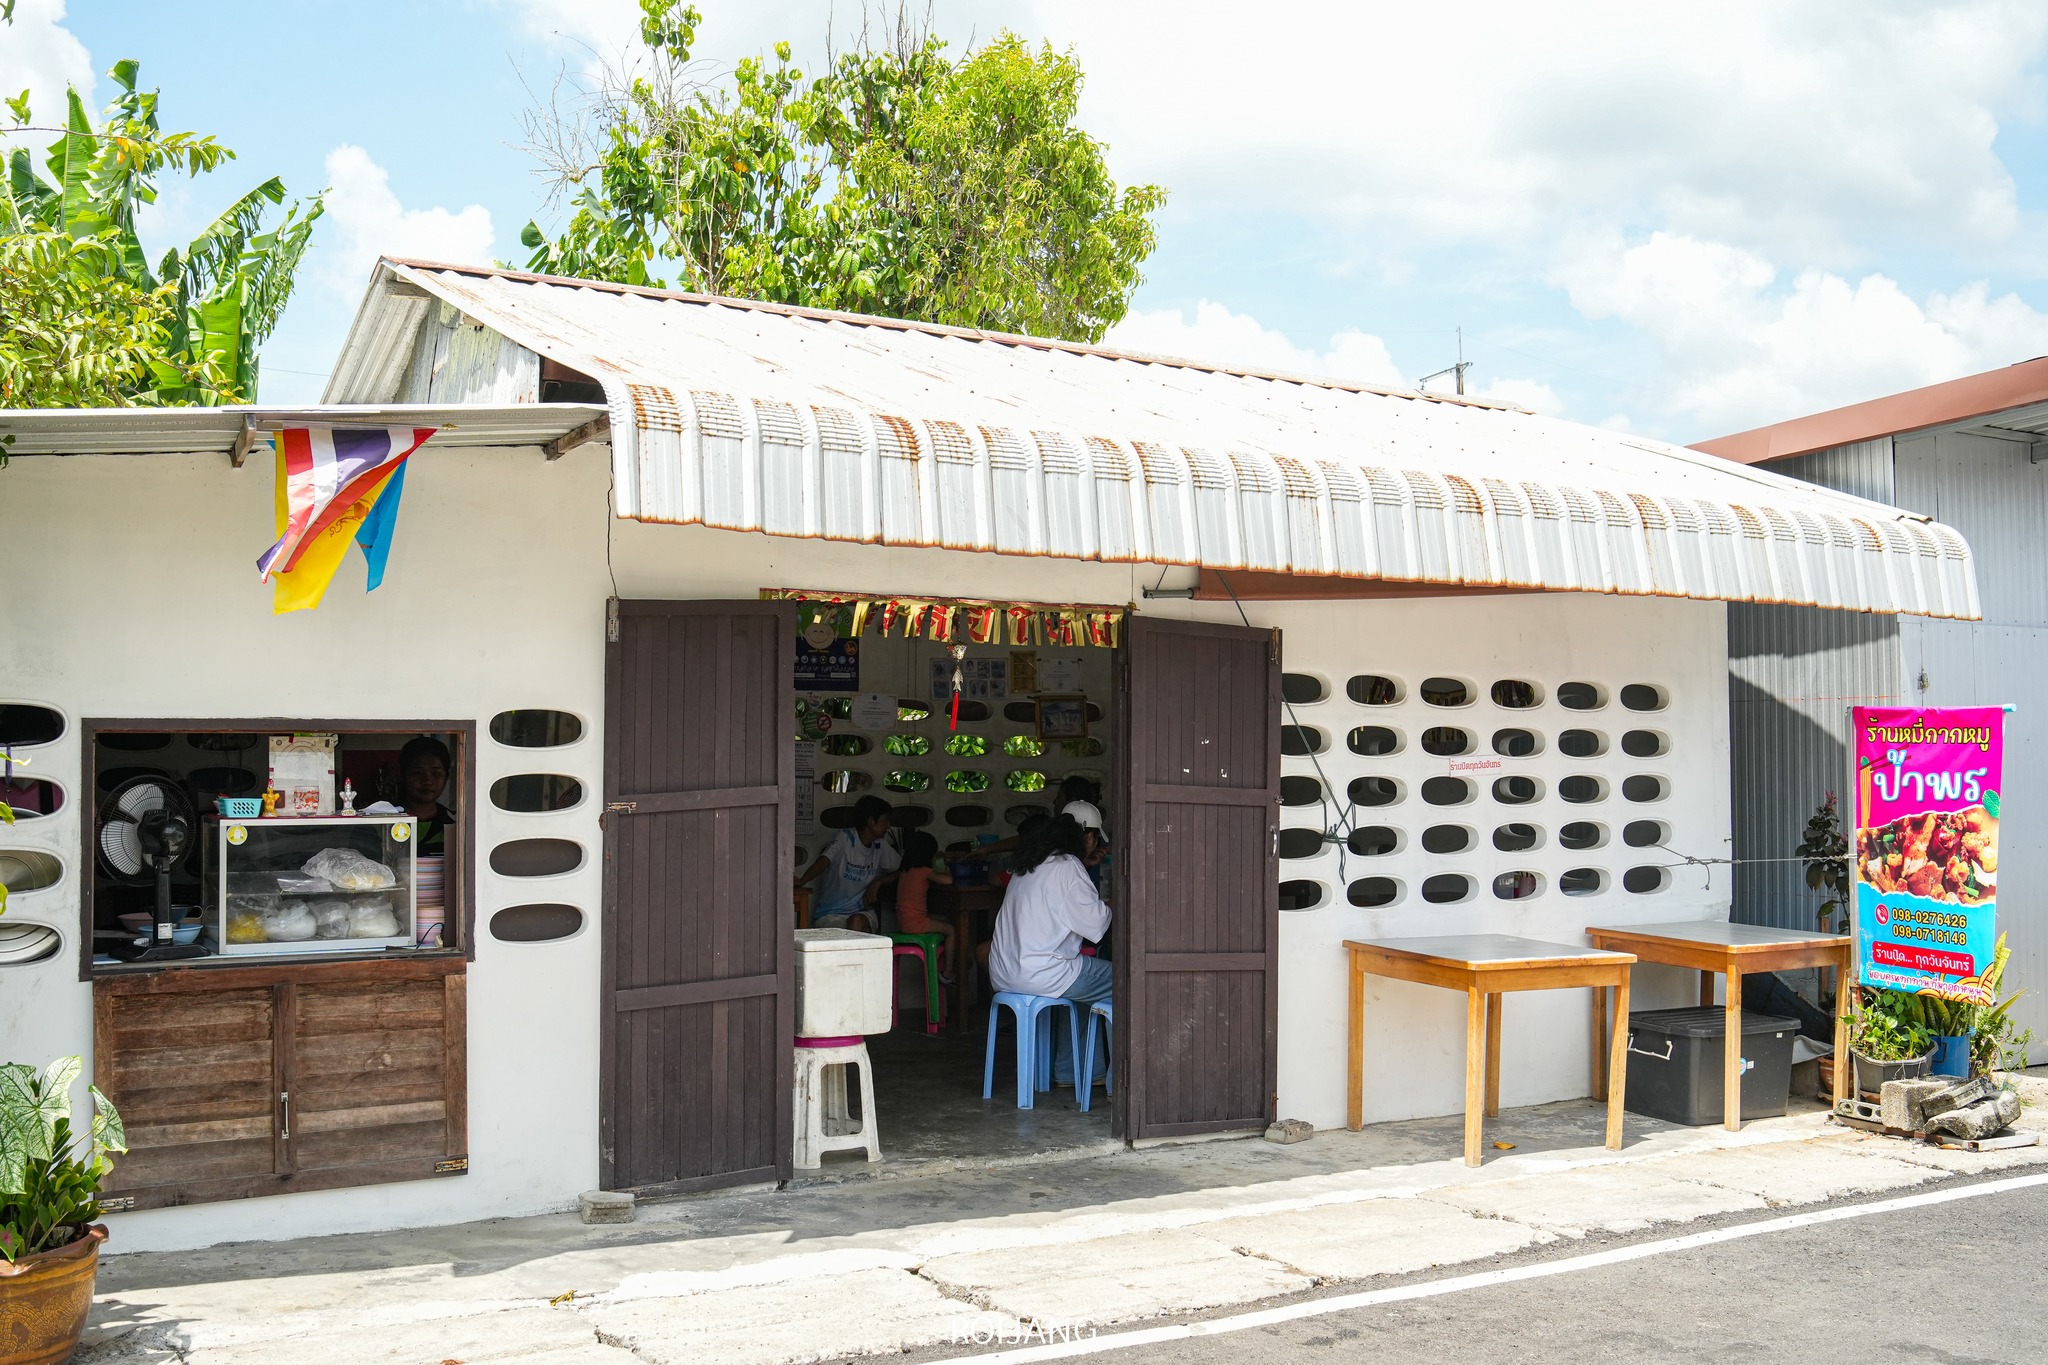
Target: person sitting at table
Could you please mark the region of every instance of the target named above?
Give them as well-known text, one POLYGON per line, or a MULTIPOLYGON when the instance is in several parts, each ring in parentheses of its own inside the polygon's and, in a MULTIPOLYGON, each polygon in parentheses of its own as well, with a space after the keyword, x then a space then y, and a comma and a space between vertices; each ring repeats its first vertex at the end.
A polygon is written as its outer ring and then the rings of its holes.
POLYGON ((953 924, 932 920, 928 913, 928 890, 932 884, 950 885, 954 882, 950 872, 939 859, 939 850, 935 837, 918 829, 907 834, 904 839, 903 866, 897 877, 896 909, 898 932, 902 934, 935 934, 943 938, 939 953, 939 980, 948 985, 956 983, 955 930, 953 924))
MULTIPOLYGON (((1087 846, 1082 828, 1074 818, 1062 813, 1020 844, 1003 904, 997 916, 989 961, 990 979, 997 990, 1070 999, 1085 1008, 1112 995, 1112 967, 1108 961, 1081 953, 1083 942, 1102 939, 1111 922, 1110 910, 1089 879, 1083 859, 1087 846)), ((1072 1083, 1075 1061, 1065 1035, 1055 1028, 1054 1078, 1061 1083, 1072 1083)))
POLYGON ((855 803, 851 823, 837 835, 795 883, 800 889, 823 876, 818 893, 818 908, 812 917, 813 928, 848 928, 860 932, 872 932, 879 919, 874 907, 880 888, 892 881, 903 860, 897 849, 888 839, 893 813, 889 803, 874 795, 864 795, 855 803))

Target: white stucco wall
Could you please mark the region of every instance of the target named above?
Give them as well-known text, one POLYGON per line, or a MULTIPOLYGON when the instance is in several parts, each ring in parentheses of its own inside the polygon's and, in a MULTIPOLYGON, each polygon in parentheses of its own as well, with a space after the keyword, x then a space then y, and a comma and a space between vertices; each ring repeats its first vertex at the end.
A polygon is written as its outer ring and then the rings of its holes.
MULTIPOLYGON (((561 771, 586 783, 580 808, 538 816, 477 807, 479 948, 469 983, 470 1174, 459 1178, 114 1215, 117 1247, 128 1250, 456 1221, 561 1208, 596 1181, 599 872, 604 598, 623 597, 752 598, 763 585, 1028 600, 1128 603, 1160 569, 800 541, 608 520, 608 452, 589 446, 552 465, 532 451, 431 449, 415 457, 385 588, 367 597, 352 555, 319 611, 273 618, 252 562, 271 537, 271 471, 259 460, 236 472, 220 457, 21 459, 3 473, 15 587, 0 603, 0 699, 57 706, 69 717, 242 716, 475 719, 479 794, 509 772, 561 771), (482 932, 495 908, 535 899, 571 901, 592 917, 586 933, 551 945, 502 944, 482 932), (497 878, 486 865, 493 844, 537 833, 577 839, 589 852, 584 869, 544 883, 497 878), (589 722, 584 740, 544 754, 496 747, 480 731, 496 711, 520 707, 570 709, 589 722)), ((1402 780, 1409 799, 1358 821, 1402 829, 1404 851, 1380 859, 1344 858, 1351 879, 1386 869, 1408 886, 1400 903, 1374 911, 1347 904, 1335 851, 1282 869, 1332 885, 1322 907, 1283 915, 1280 1111, 1328 1127, 1344 1122, 1342 938, 1498 930, 1576 942, 1583 926, 1726 913, 1727 872, 1685 872, 1657 896, 1624 895, 1621 870, 1645 859, 1620 848, 1619 770, 1641 768, 1670 778, 1672 794, 1654 809, 1684 851, 1725 857, 1728 836, 1725 635, 1717 604, 1557 595, 1362 603, 1248 604, 1253 623, 1283 628, 1288 670, 1327 678, 1331 699, 1300 708, 1300 721, 1329 731, 1322 767, 1336 789, 1369 772, 1402 780), (1480 737, 1515 723, 1545 736, 1546 753, 1508 766, 1545 781, 1541 803, 1508 809, 1490 799, 1432 817, 1417 792, 1446 762, 1421 753, 1418 736, 1431 723, 1464 725, 1480 737), (1484 695, 1498 678, 1597 683, 1610 698, 1600 712, 1502 711, 1484 695), (1666 759, 1623 760, 1618 688, 1639 681, 1667 689, 1671 708, 1646 721, 1673 741, 1666 759), (1423 707, 1414 685, 1438 673, 1475 682, 1481 700, 1461 713, 1423 707), (1604 773, 1616 788, 1598 807, 1567 807, 1554 797, 1555 778, 1580 767, 1604 773), (1405 752, 1383 760, 1349 754, 1344 735, 1358 723, 1390 724, 1405 736, 1405 752), (1344 681, 1369 671, 1402 679, 1409 699, 1388 709, 1352 705, 1344 681), (1452 820, 1475 828, 1474 852, 1434 860, 1419 850, 1422 827, 1452 820), (1441 869, 1477 877, 1477 899, 1449 907, 1420 901, 1421 879, 1441 869), (1573 856, 1555 845, 1568 811, 1609 825, 1609 848, 1573 856), (1532 855, 1495 854, 1487 839, 1507 818, 1542 825, 1546 843, 1532 855), (1569 761, 1554 749, 1567 718, 1608 735, 1607 758, 1569 761), (1487 883, 1511 867, 1541 872, 1546 891, 1521 902, 1494 901, 1487 883), (1611 888, 1592 898, 1559 895, 1557 874, 1580 865, 1606 869, 1611 888)), ((72 794, 64 813, 0 833, 0 845, 54 850, 71 869, 60 886, 16 901, 9 914, 62 928, 68 951, 52 962, 0 971, 0 1057, 28 1060, 90 1050, 90 994, 68 949, 76 927, 79 821, 88 812, 75 726, 33 760, 72 794)), ((1462 1102, 1462 1003, 1451 993, 1382 982, 1368 1003, 1370 1120, 1454 1112, 1462 1102)), ((1503 1101, 1516 1105, 1586 1093, 1589 1015, 1582 992, 1522 996, 1509 1004, 1503 1101)), ((1639 1005, 1688 1003, 1695 987, 1674 973, 1645 969, 1637 978, 1639 1005)), ((1156 614, 1237 620, 1229 604, 1143 603, 1156 614)), ((1294 808, 1283 825, 1314 823, 1314 808, 1294 808)), ((1290 757, 1284 771, 1313 776, 1313 764, 1290 757)))

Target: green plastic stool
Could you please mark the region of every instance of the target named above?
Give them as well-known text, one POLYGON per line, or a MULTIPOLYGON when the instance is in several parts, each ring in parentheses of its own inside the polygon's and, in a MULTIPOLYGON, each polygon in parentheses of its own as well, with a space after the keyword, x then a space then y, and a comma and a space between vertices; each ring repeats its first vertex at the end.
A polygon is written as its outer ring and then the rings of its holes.
MULTIPOLYGON (((916 955, 923 961, 926 981, 926 1016, 925 1030, 929 1035, 938 1033, 944 1018, 944 995, 940 986, 938 954, 945 937, 939 933, 893 933, 889 935, 892 944, 892 998, 894 993, 894 961, 896 957, 916 955)), ((897 1006, 891 1013, 900 1018, 901 1009, 897 1006)))

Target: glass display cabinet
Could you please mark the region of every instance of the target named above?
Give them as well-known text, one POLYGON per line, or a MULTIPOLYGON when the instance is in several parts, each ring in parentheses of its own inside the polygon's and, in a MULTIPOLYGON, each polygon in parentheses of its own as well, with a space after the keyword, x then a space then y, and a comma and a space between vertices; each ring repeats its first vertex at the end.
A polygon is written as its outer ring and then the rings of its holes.
POLYGON ((411 947, 417 943, 416 823, 413 816, 361 816, 246 819, 212 818, 204 845, 208 930, 215 951, 226 956, 320 953, 411 947))

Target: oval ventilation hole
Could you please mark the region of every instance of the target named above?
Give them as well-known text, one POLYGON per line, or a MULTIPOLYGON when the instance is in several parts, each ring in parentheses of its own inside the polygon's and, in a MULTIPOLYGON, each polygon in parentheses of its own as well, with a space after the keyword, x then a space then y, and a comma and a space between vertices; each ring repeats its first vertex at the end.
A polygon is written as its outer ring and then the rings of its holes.
POLYGON ((986 826, 992 823, 994 817, 991 808, 983 805, 961 805, 948 808, 943 819, 948 826, 956 828, 977 828, 986 826))
POLYGON ((1427 779, 1421 786, 1421 796, 1425 803, 1438 806, 1460 805, 1471 801, 1474 796, 1474 785, 1466 779, 1442 776, 1427 779))
POLYGON ((1430 755, 1444 757, 1458 756, 1471 752, 1476 746, 1476 738, 1471 732, 1455 727, 1433 727, 1423 732, 1420 741, 1422 749, 1430 755))
POLYGON ((1438 855, 1445 855, 1464 852, 1472 846, 1474 839, 1473 831, 1466 827, 1457 825, 1437 825, 1425 829, 1421 837, 1421 845, 1426 852, 1438 855))
POLYGON ((1280 805, 1290 807, 1298 807, 1318 804, 1323 798, 1324 790, 1320 781, 1314 777, 1300 776, 1282 776, 1280 784, 1280 805))
POLYGON ((948 736, 943 746, 943 751, 946 755, 956 757, 983 757, 989 752, 989 740, 985 736, 961 733, 956 733, 948 736))
POLYGON ((843 829, 851 827, 855 808, 851 805, 826 808, 818 814, 817 820, 819 825, 828 829, 843 829))
POLYGON ((868 773, 850 770, 833 770, 822 774, 819 779, 820 786, 827 791, 841 794, 865 791, 872 787, 874 778, 868 773))
POLYGON ((256 772, 244 768, 208 767, 194 770, 185 778, 189 787, 200 796, 202 806, 221 795, 236 797, 248 795, 259 790, 263 783, 256 772))
POLYGON ((905 805, 892 808, 891 815, 891 827, 900 830, 918 829, 930 824, 934 818, 934 812, 928 807, 913 805, 905 805))
POLYGON ((1640 848, 1658 846, 1667 842, 1669 837, 1668 829, 1662 822, 1647 820, 1630 821, 1623 829, 1623 841, 1627 846, 1640 848))
POLYGON ((1575 821, 1563 825, 1559 830, 1559 845, 1568 850, 1579 851, 1603 847, 1607 838, 1607 829, 1597 822, 1575 821))
MULTIPOLYGON (((897 722, 907 724, 914 723, 929 719, 933 713, 931 705, 918 700, 898 698, 897 722)), ((846 715, 851 716, 851 702, 848 698, 846 715)), ((967 704, 963 699, 963 711, 967 704)))
POLYGON ((845 720, 851 717, 852 698, 842 696, 825 699, 821 704, 825 713, 834 719, 845 720))
POLYGON ((1354 829, 1347 840, 1347 847, 1352 854, 1359 856, 1382 856, 1396 852, 1399 848, 1400 838, 1397 830, 1386 826, 1367 826, 1354 829))
POLYGON ((56 958, 62 946, 62 936, 54 927, 22 921, 0 920, 0 967, 31 965, 56 958))
POLYGON ((1100 724, 1106 719, 1106 712, 1098 703, 1090 702, 1086 706, 1086 714, 1089 724, 1100 724))
POLYGON ((1623 779, 1622 793, 1625 800, 1635 803, 1647 803, 1661 801, 1669 795, 1669 785, 1663 778, 1649 775, 1635 775, 1623 779))
POLYGON ((1577 775, 1561 779, 1557 788, 1559 797, 1566 802, 1577 804, 1595 803, 1605 798, 1606 792, 1604 781, 1591 776, 1577 775))
POLYGON ((11 782, 0 781, 0 802, 10 807, 17 821, 32 819, 55 814, 62 809, 65 803, 64 789, 56 783, 44 780, 25 779, 11 782))
POLYGON ((122 752, 152 752, 166 748, 172 743, 172 735, 160 733, 137 733, 101 732, 94 735, 93 742, 96 747, 122 752))
POLYGON ((1576 758, 1596 757, 1605 752, 1606 738, 1597 732, 1583 729, 1568 729, 1559 734, 1557 741, 1558 750, 1567 757, 1576 758))
POLYGON ((1668 695, 1662 688, 1644 684, 1631 684, 1623 687, 1619 695, 1622 706, 1628 710, 1640 712, 1652 712, 1664 710, 1668 705, 1668 695))
POLYGON ((1440 707, 1461 707, 1471 704, 1473 697, 1473 691, 1470 685, 1458 679, 1438 676, 1424 679, 1417 689, 1424 704, 1440 707))
POLYGON ((532 903, 507 907, 492 914, 488 928, 492 937, 501 941, 517 943, 540 943, 566 939, 580 932, 584 923, 584 913, 576 906, 559 903, 532 903))
POLYGON ((1539 752, 1541 747, 1540 739, 1533 731, 1517 728, 1508 728, 1496 731, 1492 738, 1492 746, 1496 754, 1507 757, 1529 757, 1539 752))
POLYGON ((883 747, 887 754, 899 757, 918 757, 930 754, 932 747, 931 739, 923 735, 911 733, 894 733, 885 737, 883 747))
POLYGON ((1067 756, 1073 758, 1089 758, 1102 756, 1106 751, 1104 740, 1091 736, 1082 738, 1060 741, 1060 747, 1067 756))
POLYGON ((1281 911, 1297 911, 1311 909, 1321 905, 1326 896, 1326 889, 1322 883, 1313 880, 1297 879, 1280 882, 1279 888, 1279 907, 1281 911))
POLYGON ((1323 730, 1310 726, 1286 725, 1281 728, 1281 750, 1284 756, 1302 756, 1320 754, 1327 745, 1327 738, 1323 730))
POLYGON ((0 849, 0 884, 11 894, 26 894, 53 886, 63 878, 63 862, 55 855, 44 851, 23 849, 0 849))
POLYGON ((1037 710, 1034 703, 1027 701, 1006 703, 1003 712, 1004 718, 1009 721, 1019 723, 1035 723, 1037 718, 1037 710))
POLYGON ((1500 826, 1493 832, 1492 841, 1495 848, 1503 852, 1521 852, 1536 848, 1541 843, 1541 833, 1536 825, 1518 822, 1500 826))
POLYGON ((208 733, 189 733, 184 737, 191 747, 208 752, 235 753, 245 752, 267 742, 268 735, 243 733, 212 732, 208 733))
POLYGON ((1036 758, 1042 756, 1046 750, 1045 742, 1029 735, 1011 735, 1003 740, 1002 751, 1005 756, 1015 758, 1036 758))
POLYGON ((1517 900, 1531 898, 1540 893, 1542 885, 1542 876, 1532 871, 1519 870, 1499 874, 1492 881, 1492 893, 1497 900, 1517 900))
POLYGON ((1569 682, 1559 686, 1555 693, 1558 704, 1568 710, 1599 710, 1605 703, 1604 695, 1596 685, 1586 682, 1569 682))
POLYGON ((181 780, 176 775, 163 768, 138 765, 120 765, 102 769, 97 777, 97 784, 101 791, 106 792, 133 778, 145 776, 161 778, 175 784, 181 780))
POLYGON ((1349 800, 1355 805, 1371 807, 1391 805, 1402 799, 1399 783, 1390 778, 1375 776, 1356 778, 1348 786, 1347 793, 1349 800))
POLYGON ((864 736, 851 734, 833 734, 827 736, 823 742, 823 751, 828 755, 840 757, 856 757, 869 753, 872 747, 871 741, 864 736))
POLYGON ((1374 706, 1397 704, 1403 697, 1401 685, 1394 679, 1385 675, 1368 674, 1354 676, 1346 682, 1346 696, 1355 704, 1374 706))
POLYGON ((1490 689, 1491 700, 1497 705, 1509 709, 1526 709, 1538 705, 1541 699, 1540 690, 1531 682, 1520 680, 1501 680, 1495 682, 1490 689))
POLYGON ((1473 882, 1471 878, 1462 874, 1438 874, 1425 879, 1422 885, 1421 896, 1424 901, 1431 904, 1451 904, 1469 899, 1473 893, 1473 882))
POLYGON ((792 865, 797 869, 807 868, 811 860, 811 855, 806 847, 799 845, 795 847, 792 865))
POLYGON ((1629 730, 1622 735, 1621 748, 1624 754, 1634 758, 1652 758, 1664 755, 1669 749, 1669 739, 1660 732, 1645 730, 1629 730))
MULTIPOLYGON (((958 719, 961 724, 986 722, 992 717, 992 711, 989 705, 982 701, 963 698, 959 704, 958 719)), ((950 701, 948 707, 950 721, 950 701)))
POLYGON ((583 736, 583 721, 570 712, 547 709, 516 709, 497 713, 489 723, 488 732, 493 741, 504 746, 523 749, 556 747, 574 743, 583 736))
POLYGON ((884 775, 883 784, 886 789, 893 792, 921 792, 930 789, 932 782, 931 774, 910 770, 892 770, 884 775))
POLYGON ((1323 679, 1314 675, 1299 673, 1283 673, 1282 678, 1282 695, 1285 702, 1295 705, 1315 704, 1326 700, 1329 694, 1328 686, 1323 679))
POLYGON ((1008 772, 1004 779, 1006 789, 1013 792, 1036 792, 1045 790, 1047 785, 1046 773, 1036 770, 1020 769, 1008 772))
POLYGON ((1383 726, 1371 725, 1352 728, 1347 738, 1347 747, 1355 754, 1374 757, 1394 754, 1401 749, 1401 738, 1396 730, 1383 726))
POLYGON ((1050 806, 1034 804, 1017 804, 1006 808, 1004 814, 1004 824, 1016 827, 1035 817, 1049 818, 1052 814, 1050 806))
POLYGON ((1351 905, 1366 908, 1377 908, 1392 904, 1400 898, 1401 890, 1399 882, 1392 878, 1384 877, 1368 877, 1352 881, 1347 888, 1347 899, 1351 905))
POLYGON ((1625 891, 1632 894, 1653 894, 1665 890, 1671 882, 1668 869, 1657 866, 1637 866, 1624 871, 1622 882, 1625 891))
POLYGON ((583 864, 583 847, 573 840, 554 838, 531 838, 500 843, 491 850, 488 863, 493 872, 510 877, 535 877, 563 874, 577 869, 583 864))
POLYGON ((62 737, 67 726, 63 714, 52 708, 26 703, 0 704, 0 746, 25 747, 50 743, 62 737))
POLYGON ((958 769, 947 773, 944 781, 946 790, 958 794, 977 794, 988 790, 991 783, 991 776, 986 772, 958 769))
POLYGON ((1514 775, 1496 779, 1492 787, 1493 798, 1501 804, 1516 805, 1533 803, 1540 797, 1541 791, 1540 785, 1535 779, 1524 776, 1514 775))
POLYGON ((1559 889, 1565 896, 1588 896, 1598 894, 1605 888, 1605 874, 1595 868, 1574 868, 1563 873, 1559 879, 1559 889))
POLYGON ((1278 832, 1278 854, 1281 859, 1302 859, 1320 856, 1326 847, 1322 831, 1316 829, 1286 828, 1278 832))

